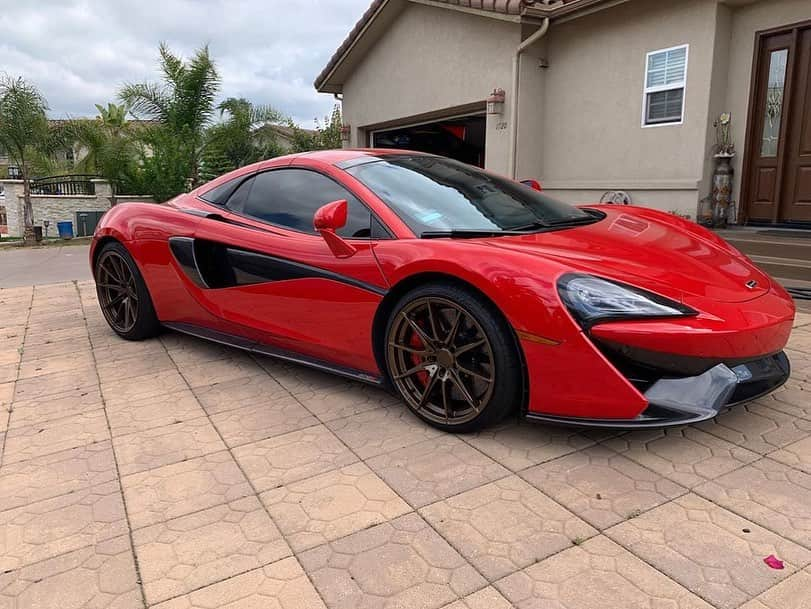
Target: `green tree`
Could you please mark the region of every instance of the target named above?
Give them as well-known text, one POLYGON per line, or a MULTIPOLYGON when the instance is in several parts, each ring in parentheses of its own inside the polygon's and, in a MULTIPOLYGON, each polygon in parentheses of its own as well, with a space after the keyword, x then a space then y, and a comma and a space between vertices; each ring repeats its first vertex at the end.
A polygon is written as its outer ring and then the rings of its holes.
POLYGON ((51 140, 46 112, 48 107, 45 99, 36 87, 19 78, 3 77, 0 81, 0 147, 5 149, 11 161, 20 168, 24 186, 23 239, 26 244, 34 242, 33 217, 29 179, 30 163, 38 152, 48 147, 51 140))
POLYGON ((290 121, 289 126, 293 132, 293 149, 297 152, 304 152, 314 150, 325 150, 342 148, 342 137, 341 132, 343 124, 342 114, 340 104, 335 104, 332 113, 321 121, 316 118, 314 131, 309 132, 301 128, 290 121))
POLYGON ((279 155, 281 151, 273 131, 269 126, 282 123, 286 120, 284 116, 270 106, 258 106, 243 98, 229 98, 218 105, 221 121, 211 126, 207 131, 206 146, 203 155, 201 177, 205 179, 211 179, 236 168, 279 155))
POLYGON ((119 93, 119 98, 130 107, 135 116, 156 121, 158 125, 147 134, 146 141, 152 153, 144 159, 145 164, 154 166, 158 159, 172 163, 159 189, 176 195, 185 190, 187 179, 197 186, 200 180, 199 171, 206 138, 206 129, 212 122, 216 109, 215 100, 220 89, 220 78, 207 46, 201 47, 188 62, 173 53, 162 42, 159 49, 162 83, 148 83, 125 84, 119 93), (169 146, 169 150, 159 150, 158 146, 169 146))

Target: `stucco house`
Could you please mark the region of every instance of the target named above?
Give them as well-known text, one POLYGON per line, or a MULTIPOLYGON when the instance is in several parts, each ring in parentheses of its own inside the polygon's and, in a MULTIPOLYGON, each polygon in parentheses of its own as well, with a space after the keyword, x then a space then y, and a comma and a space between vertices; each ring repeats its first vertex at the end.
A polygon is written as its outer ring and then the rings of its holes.
POLYGON ((539 178, 549 194, 573 202, 598 200, 608 191, 626 191, 634 202, 696 217, 699 202, 711 193, 718 116, 731 112, 731 137, 736 147, 733 199, 738 203, 739 221, 811 225, 811 0, 375 0, 314 82, 317 90, 342 98, 347 146, 408 147, 447 154, 517 178, 539 178))

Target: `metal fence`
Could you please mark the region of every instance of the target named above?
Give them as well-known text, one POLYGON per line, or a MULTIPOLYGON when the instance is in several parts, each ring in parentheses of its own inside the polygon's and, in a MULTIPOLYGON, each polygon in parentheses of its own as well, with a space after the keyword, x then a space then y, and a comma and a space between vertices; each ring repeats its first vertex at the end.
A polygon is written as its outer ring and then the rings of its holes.
POLYGON ((41 195, 95 195, 95 185, 92 180, 98 176, 90 175, 62 175, 35 179, 31 181, 31 193, 41 195))

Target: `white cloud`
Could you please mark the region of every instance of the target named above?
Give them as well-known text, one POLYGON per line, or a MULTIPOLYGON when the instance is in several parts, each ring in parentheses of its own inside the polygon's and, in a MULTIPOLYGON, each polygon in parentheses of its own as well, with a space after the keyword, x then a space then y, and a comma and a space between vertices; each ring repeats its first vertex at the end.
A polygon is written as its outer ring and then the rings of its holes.
POLYGON ((48 99, 52 117, 95 115, 94 104, 114 101, 122 83, 157 79, 157 48, 160 41, 166 41, 173 50, 186 56, 207 43, 222 75, 222 96, 243 96, 256 103, 272 105, 306 126, 311 126, 313 118, 328 114, 334 102, 332 96, 317 94, 311 83, 368 5, 371 0, 0 0, 0 72, 22 76, 37 85, 48 99))

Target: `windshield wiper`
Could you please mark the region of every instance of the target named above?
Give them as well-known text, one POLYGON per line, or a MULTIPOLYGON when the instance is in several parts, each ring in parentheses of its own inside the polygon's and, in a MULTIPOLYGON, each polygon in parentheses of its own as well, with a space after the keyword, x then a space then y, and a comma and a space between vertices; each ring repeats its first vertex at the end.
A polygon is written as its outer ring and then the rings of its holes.
POLYGON ((515 227, 511 227, 510 230, 515 231, 523 231, 523 232, 542 229, 548 228, 551 225, 546 222, 540 220, 536 220, 528 224, 515 227))
POLYGON ((451 229, 453 230, 431 231, 425 231, 420 234, 420 238, 430 239, 431 238, 475 238, 501 236, 527 235, 526 231, 508 230, 469 229, 451 229))
POLYGON ((588 216, 580 217, 564 218, 549 222, 547 226, 555 227, 570 226, 594 223, 600 219, 592 215, 586 215, 588 216))

